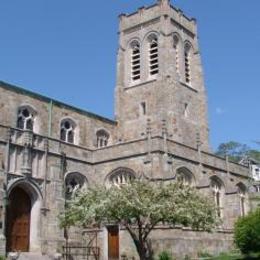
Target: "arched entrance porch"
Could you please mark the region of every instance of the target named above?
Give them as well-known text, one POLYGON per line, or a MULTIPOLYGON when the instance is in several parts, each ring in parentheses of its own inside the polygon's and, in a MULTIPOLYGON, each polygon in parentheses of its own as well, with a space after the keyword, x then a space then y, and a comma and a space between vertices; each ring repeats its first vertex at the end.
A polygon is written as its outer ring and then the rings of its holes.
POLYGON ((41 252, 41 238, 40 213, 42 198, 38 185, 33 182, 24 179, 20 179, 13 182, 9 183, 8 188, 8 202, 6 216, 6 246, 7 252, 12 252, 16 251, 25 252, 41 252))
POLYGON ((31 206, 31 200, 29 196, 23 189, 19 187, 15 187, 11 192, 9 196, 8 204, 7 209, 7 252, 12 252, 16 251, 27 252, 29 251, 30 233, 30 228, 31 206))

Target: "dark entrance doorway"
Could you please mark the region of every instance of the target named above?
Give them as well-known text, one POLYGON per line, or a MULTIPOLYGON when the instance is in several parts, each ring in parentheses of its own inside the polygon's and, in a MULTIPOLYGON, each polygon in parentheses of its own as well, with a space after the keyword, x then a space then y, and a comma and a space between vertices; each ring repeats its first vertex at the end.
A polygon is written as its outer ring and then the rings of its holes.
POLYGON ((107 226, 108 234, 108 259, 111 260, 118 260, 119 258, 119 230, 118 226, 109 226, 108 228, 107 226))
POLYGON ((7 235, 6 233, 7 241, 7 252, 18 251, 25 252, 29 252, 30 228, 30 224, 31 204, 31 200, 28 194, 20 187, 15 187, 11 192, 9 196, 7 211, 7 235))

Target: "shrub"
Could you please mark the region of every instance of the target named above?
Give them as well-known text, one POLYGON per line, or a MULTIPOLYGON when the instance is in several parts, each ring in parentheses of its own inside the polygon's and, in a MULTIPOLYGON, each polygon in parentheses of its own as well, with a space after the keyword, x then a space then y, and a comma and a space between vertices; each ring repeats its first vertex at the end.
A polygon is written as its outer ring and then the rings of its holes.
POLYGON ((235 243, 242 253, 247 255, 251 253, 256 253, 260 252, 260 208, 259 208, 253 212, 249 213, 247 216, 239 218, 235 225, 234 239, 235 243))
POLYGON ((172 260, 172 258, 171 254, 167 251, 162 251, 159 255, 159 260, 172 260))
POLYGON ((211 254, 206 251, 201 251, 199 252, 198 253, 198 257, 201 258, 208 258, 212 257, 212 254, 211 254))

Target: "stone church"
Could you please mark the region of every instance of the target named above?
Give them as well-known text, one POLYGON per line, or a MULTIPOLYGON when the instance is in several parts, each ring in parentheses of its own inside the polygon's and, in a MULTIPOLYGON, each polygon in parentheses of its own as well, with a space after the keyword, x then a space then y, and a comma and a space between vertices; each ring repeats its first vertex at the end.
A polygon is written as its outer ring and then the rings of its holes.
POLYGON ((245 214, 250 208, 248 197, 249 173, 248 168, 212 154, 209 143, 209 131, 207 115, 207 98, 204 83, 198 40, 196 20, 188 17, 180 10, 172 6, 168 0, 158 0, 152 6, 139 8, 135 13, 119 15, 119 41, 117 61, 117 81, 115 91, 115 119, 111 120, 58 101, 4 82, 0 82, 0 160, 1 203, 0 242, 1 252, 25 252, 50 255, 61 252, 64 245, 74 252, 79 252, 68 245, 89 246, 87 254, 91 254, 91 248, 97 250, 101 259, 119 259, 123 255, 130 259, 138 259, 133 243, 125 230, 119 226, 103 226, 93 231, 95 238, 87 240, 91 235, 89 230, 77 230, 64 232, 59 226, 58 215, 64 210, 65 202, 69 195, 84 186, 90 187, 95 184, 119 185, 142 175, 154 181, 175 181, 178 177, 214 199, 222 223, 215 233, 193 232, 190 228, 177 227, 173 229, 163 225, 157 226, 151 235, 152 245, 155 253, 167 249, 180 259, 185 255, 193 255, 202 250, 214 253, 232 248, 233 224, 238 217, 245 214))

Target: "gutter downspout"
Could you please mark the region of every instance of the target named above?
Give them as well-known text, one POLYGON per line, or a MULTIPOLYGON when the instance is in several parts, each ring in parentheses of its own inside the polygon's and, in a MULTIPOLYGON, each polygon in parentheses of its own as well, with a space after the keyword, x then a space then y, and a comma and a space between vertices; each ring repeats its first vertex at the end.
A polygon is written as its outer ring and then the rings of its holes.
POLYGON ((48 106, 48 137, 51 137, 52 133, 52 116, 53 104, 53 100, 50 100, 50 102, 48 106))

